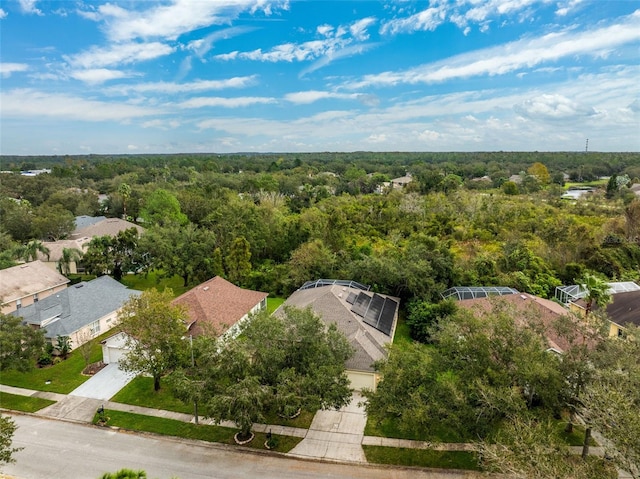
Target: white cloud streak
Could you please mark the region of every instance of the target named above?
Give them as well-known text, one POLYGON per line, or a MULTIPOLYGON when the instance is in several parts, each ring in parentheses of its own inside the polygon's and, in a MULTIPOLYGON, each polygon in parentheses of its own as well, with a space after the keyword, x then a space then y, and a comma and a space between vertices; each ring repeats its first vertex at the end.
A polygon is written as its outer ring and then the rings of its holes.
POLYGON ((257 82, 257 75, 228 78, 223 80, 202 80, 185 83, 155 82, 151 83, 127 84, 114 86, 104 89, 105 93, 112 94, 126 95, 130 93, 136 93, 140 94, 147 93, 157 93, 170 94, 199 92, 212 90, 239 89, 255 85, 257 82))
POLYGON ((82 53, 64 57, 72 67, 85 69, 98 68, 128 64, 155 59, 173 53, 175 48, 159 42, 151 42, 149 43, 136 43, 116 44, 109 47, 103 48, 94 47, 87 51, 82 53))
POLYGON ((14 73, 27 71, 29 68, 27 64, 19 63, 14 63, 0 62, 0 77, 4 78, 8 78, 14 73))
POLYGON ((594 57, 607 55, 612 50, 640 40, 640 10, 627 17, 619 24, 578 32, 567 30, 542 36, 537 38, 520 40, 496 47, 474 51, 429 64, 403 71, 391 72, 364 76, 361 80, 352 83, 347 87, 357 89, 369 86, 389 86, 401 84, 436 83, 457 79, 485 75, 503 75, 525 67, 530 68, 569 57, 586 56, 594 57))
POLYGON ((16 89, 0 92, 0 115, 5 118, 41 118, 45 117, 60 118, 66 120, 95 121, 123 121, 165 113, 160 109, 135 106, 123 103, 88 100, 76 96, 61 94, 54 94, 28 89, 16 89))
POLYGON ((211 107, 237 108, 260 104, 265 104, 276 103, 277 99, 266 97, 238 97, 234 98, 220 97, 196 97, 183 102, 178 103, 176 106, 183 109, 187 109, 211 107))

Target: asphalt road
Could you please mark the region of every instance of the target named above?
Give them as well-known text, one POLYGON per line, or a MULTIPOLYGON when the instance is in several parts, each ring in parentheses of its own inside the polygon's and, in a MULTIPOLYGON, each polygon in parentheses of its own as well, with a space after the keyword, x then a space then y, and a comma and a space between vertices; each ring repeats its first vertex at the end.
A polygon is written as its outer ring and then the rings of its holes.
POLYGON ((13 447, 25 447, 15 455, 16 463, 2 467, 2 473, 21 479, 97 479, 105 472, 114 472, 122 468, 141 469, 146 471, 150 479, 227 479, 259 478, 264 479, 346 478, 379 479, 447 479, 470 478, 465 474, 403 469, 384 468, 305 461, 281 456, 243 452, 231 447, 121 432, 78 424, 29 416, 13 415, 18 428, 13 439, 13 447))

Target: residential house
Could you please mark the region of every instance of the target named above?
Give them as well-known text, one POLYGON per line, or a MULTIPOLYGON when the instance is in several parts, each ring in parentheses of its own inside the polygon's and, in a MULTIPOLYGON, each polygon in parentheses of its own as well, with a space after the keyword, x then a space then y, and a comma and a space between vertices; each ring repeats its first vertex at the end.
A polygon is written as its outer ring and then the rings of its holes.
POLYGON ((1 312, 7 314, 40 301, 67 288, 69 280, 57 272, 50 269, 42 261, 33 261, 31 262, 0 270, 0 290, 1 312))
POLYGON ((266 309, 267 293, 245 289, 239 287, 221 277, 217 276, 186 292, 173 300, 174 305, 183 305, 186 309, 189 317, 188 334, 195 337, 201 334, 209 332, 217 336, 234 337, 240 332, 241 325, 253 314, 266 309))
POLYGON ((392 179, 390 182, 393 189, 401 189, 405 187, 410 183, 413 181, 412 175, 408 172, 405 176, 397 178, 392 179))
POLYGON ((109 276, 102 276, 93 280, 76 284, 12 313, 23 318, 23 322, 37 328, 45 330, 45 337, 55 345, 58 336, 68 336, 71 340, 71 347, 75 348, 109 330, 116 325, 118 312, 131 297, 141 295, 140 291, 131 290, 109 276))
POLYGON ((460 307, 473 311, 476 316, 481 318, 492 313, 494 306, 501 304, 511 307, 514 314, 514 319, 522 324, 529 324, 543 330, 548 344, 548 350, 561 354, 570 346, 566 338, 559 334, 555 327, 559 320, 564 317, 569 319, 573 318, 569 310, 556 302, 525 293, 509 294, 501 296, 488 296, 462 300, 456 303, 460 307))
POLYGON ((394 297, 370 292, 368 287, 352 281, 332 280, 319 280, 312 282, 308 282, 290 296, 274 314, 282 314, 285 306, 291 306, 302 309, 310 308, 328 325, 335 323, 338 329, 346 336, 354 350, 354 356, 346 362, 346 371, 352 387, 357 391, 366 388, 375 390, 380 377, 373 367, 374 362, 386 358, 388 354, 386 346, 393 342, 398 315, 399 299, 394 297))
MULTIPOLYGON (((605 307, 606 314, 609 321, 609 336, 617 337, 624 335, 625 326, 632 324, 640 327, 640 290, 634 290, 632 291, 622 292, 611 295, 612 302, 605 307)), ((586 309, 586 301, 582 298, 570 304, 572 310, 573 310, 584 316, 586 309)), ((600 310, 600 306, 594 306, 594 311, 600 310)))
MULTIPOLYGON (((181 305, 185 307, 189 319, 185 327, 185 336, 196 337, 202 334, 210 334, 224 338, 235 337, 240 331, 240 327, 253 314, 266 309, 266 300, 268 293, 249 290, 241 288, 220 277, 216 276, 186 292, 172 301, 173 305, 181 305)), ((128 352, 127 337, 125 333, 117 333, 102 341, 103 355, 103 360, 106 364, 117 361, 128 352)))
MULTIPOLYGON (((136 228, 140 234, 145 230, 142 227, 133 223, 117 218, 108 218, 103 216, 93 217, 84 215, 75 218, 76 229, 71 234, 69 239, 61 240, 53 242, 43 242, 44 246, 49 249, 49 255, 38 254, 39 259, 44 262, 52 269, 57 269, 63 253, 63 249, 74 249, 84 253, 90 241, 95 237, 106 236, 115 237, 120 232, 132 228, 136 228)), ((75 261, 71 261, 69 265, 69 271, 73 274, 83 271, 81 265, 75 261)))

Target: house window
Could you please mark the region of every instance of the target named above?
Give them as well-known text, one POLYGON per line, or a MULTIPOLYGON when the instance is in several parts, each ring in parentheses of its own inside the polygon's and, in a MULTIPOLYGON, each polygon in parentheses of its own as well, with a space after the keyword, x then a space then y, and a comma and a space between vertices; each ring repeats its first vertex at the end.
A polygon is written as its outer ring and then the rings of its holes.
POLYGON ((100 321, 96 321, 92 323, 91 323, 89 327, 92 335, 96 335, 100 333, 100 321))
POLYGON ((21 300, 22 299, 17 299, 16 302, 16 309, 20 309, 22 305, 21 300))
POLYGON ((39 301, 38 294, 39 293, 35 293, 33 298, 33 302, 36 303, 39 301))

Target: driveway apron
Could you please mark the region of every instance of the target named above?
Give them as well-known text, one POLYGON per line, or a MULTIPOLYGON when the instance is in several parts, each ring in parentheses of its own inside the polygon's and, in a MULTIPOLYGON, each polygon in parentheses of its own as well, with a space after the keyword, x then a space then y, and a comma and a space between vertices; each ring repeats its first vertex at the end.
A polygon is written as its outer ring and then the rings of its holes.
POLYGON ((73 396, 77 396, 87 398, 97 399, 106 401, 112 397, 132 380, 135 376, 120 369, 118 363, 110 363, 68 395, 73 396))
POLYGON ((366 423, 366 415, 363 407, 358 405, 362 397, 357 393, 353 393, 351 404, 337 411, 333 410, 318 411, 315 415, 309 430, 304 439, 288 453, 293 456, 328 460, 358 462, 363 463, 367 462, 361 445, 364 435, 364 430, 366 423))

